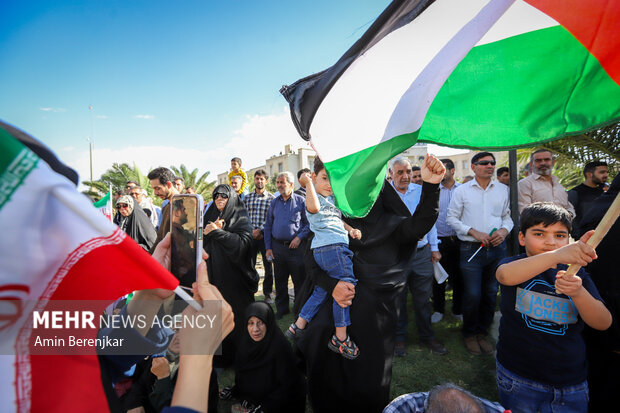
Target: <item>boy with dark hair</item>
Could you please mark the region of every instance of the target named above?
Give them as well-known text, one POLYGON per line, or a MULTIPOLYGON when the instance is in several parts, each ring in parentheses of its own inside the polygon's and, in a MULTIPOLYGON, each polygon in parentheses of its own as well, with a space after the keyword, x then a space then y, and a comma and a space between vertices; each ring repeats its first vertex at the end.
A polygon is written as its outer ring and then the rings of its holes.
MULTIPOLYGON (((311 230, 315 235, 312 241, 311 248, 315 261, 330 277, 355 284, 357 283, 353 271, 352 253, 348 247, 348 237, 361 240, 361 232, 351 227, 341 220, 341 213, 334 204, 334 198, 329 179, 322 161, 316 158, 314 165, 314 172, 311 179, 309 174, 302 174, 300 180, 306 187, 306 201, 307 217, 311 230)), ((349 308, 341 308, 336 301, 332 299, 335 333, 327 344, 330 349, 348 359, 358 358, 359 350, 356 344, 352 341, 347 333, 347 328, 350 324, 349 308)), ((289 338, 294 338, 301 333, 316 314, 327 297, 327 292, 317 284, 312 294, 303 307, 296 322, 292 323, 286 333, 289 338)))
POLYGON ((597 257, 594 249, 586 244, 593 231, 584 235, 579 242, 568 244, 572 218, 567 210, 552 203, 534 203, 523 209, 521 216, 520 244, 525 247, 526 253, 502 260, 496 272, 497 279, 502 286, 500 308, 502 313, 497 348, 497 383, 501 402, 504 407, 513 411, 555 411, 586 412, 588 407, 588 391, 585 346, 581 333, 585 323, 594 329, 605 330, 611 325, 611 315, 604 305, 596 287, 583 268, 574 276, 566 277, 565 272, 568 263, 584 266, 597 257))
POLYGON ((241 167, 242 161, 239 157, 235 157, 231 159, 231 169, 228 175, 228 184, 231 185, 231 178, 234 176, 239 176, 242 178, 241 187, 237 192, 239 195, 245 191, 246 191, 248 184, 249 184, 247 175, 245 171, 241 167))

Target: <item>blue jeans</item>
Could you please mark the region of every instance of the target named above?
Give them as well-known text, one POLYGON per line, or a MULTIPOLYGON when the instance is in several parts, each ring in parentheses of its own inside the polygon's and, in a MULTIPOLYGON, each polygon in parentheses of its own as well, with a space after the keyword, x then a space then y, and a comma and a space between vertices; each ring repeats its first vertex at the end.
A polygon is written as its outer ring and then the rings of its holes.
POLYGON ((588 412, 588 381, 573 386, 557 387, 543 384, 523 378, 504 368, 501 364, 497 362, 497 385, 502 406, 515 412, 539 412, 543 413, 552 412, 573 413, 588 412))
MULTIPOLYGON (((358 281, 354 278, 352 260, 353 254, 346 244, 333 244, 313 249, 314 258, 318 266, 333 278, 354 284, 358 281)), ((312 320, 327 297, 327 292, 319 286, 315 286, 313 293, 303 306, 299 316, 308 322, 312 320)), ((334 299, 333 302, 333 311, 334 323, 336 327, 345 327, 351 324, 350 319, 349 308, 341 308, 334 299)))
POLYGON ((465 242, 460 242, 460 261, 463 285, 463 337, 470 337, 479 334, 486 335, 493 320, 496 304, 498 288, 495 272, 499 261, 506 256, 506 246, 505 242, 496 247, 482 248, 470 262, 466 262, 479 247, 481 243, 465 242))

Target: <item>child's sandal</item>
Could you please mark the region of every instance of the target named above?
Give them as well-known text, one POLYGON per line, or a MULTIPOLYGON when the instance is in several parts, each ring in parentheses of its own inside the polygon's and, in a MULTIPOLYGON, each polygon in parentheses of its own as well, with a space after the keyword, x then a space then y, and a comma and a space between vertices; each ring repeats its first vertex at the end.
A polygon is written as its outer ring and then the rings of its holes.
POLYGON ((356 359, 359 355, 359 349, 356 344, 356 343, 351 340, 349 335, 344 341, 339 340, 337 336, 334 334, 328 344, 329 349, 341 355, 345 358, 351 360, 356 359))
POLYGON ((294 321, 285 332, 285 336, 290 339, 293 340, 298 340, 301 336, 305 330, 298 327, 294 321))

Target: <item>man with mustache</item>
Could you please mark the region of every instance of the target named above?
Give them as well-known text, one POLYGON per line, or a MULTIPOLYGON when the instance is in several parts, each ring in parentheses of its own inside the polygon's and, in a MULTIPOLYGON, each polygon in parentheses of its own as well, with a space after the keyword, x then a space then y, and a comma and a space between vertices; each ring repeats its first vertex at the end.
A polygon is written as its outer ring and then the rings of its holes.
POLYGON ((530 160, 531 173, 525 178, 518 182, 518 204, 519 214, 527 206, 535 202, 551 202, 563 207, 571 213, 574 218, 575 210, 568 199, 568 195, 565 188, 560 184, 558 178, 551 173, 555 162, 552 152, 546 149, 538 149, 532 153, 530 160))

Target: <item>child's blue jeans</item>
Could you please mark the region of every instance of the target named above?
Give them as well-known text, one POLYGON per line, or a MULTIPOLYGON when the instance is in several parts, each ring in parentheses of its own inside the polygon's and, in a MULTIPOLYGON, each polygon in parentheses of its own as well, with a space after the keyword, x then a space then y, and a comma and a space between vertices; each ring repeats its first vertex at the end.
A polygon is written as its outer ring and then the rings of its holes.
MULTIPOLYGON (((313 249, 314 258, 318 266, 326 272, 331 277, 336 279, 354 284, 358 281, 354 278, 352 260, 353 254, 346 244, 339 244, 333 244, 313 249)), ((327 297, 327 292, 319 286, 315 286, 313 293, 303 306, 299 316, 308 322, 312 320, 327 297)), ((336 327, 345 327, 351 324, 349 308, 341 308, 334 299, 333 302, 333 311, 334 323, 336 327)))
POLYGON ((588 412, 588 388, 587 381, 573 386, 557 387, 540 383, 521 377, 506 369, 499 363, 497 363, 497 383, 501 406, 514 412, 537 412, 546 413, 550 412, 573 413, 588 412))

